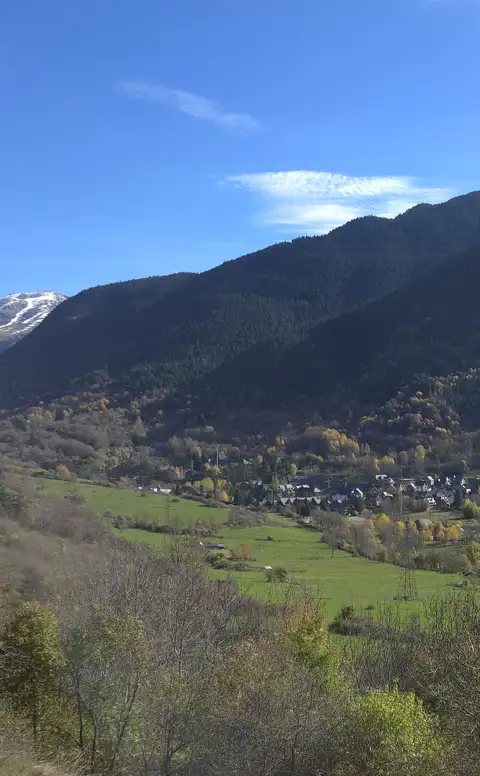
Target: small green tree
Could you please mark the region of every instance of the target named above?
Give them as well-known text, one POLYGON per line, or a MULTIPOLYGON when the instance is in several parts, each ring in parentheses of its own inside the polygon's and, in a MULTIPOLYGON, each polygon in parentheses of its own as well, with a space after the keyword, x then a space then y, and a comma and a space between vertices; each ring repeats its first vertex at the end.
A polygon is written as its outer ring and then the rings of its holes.
POLYGON ((335 692, 339 693, 344 685, 344 681, 340 669, 340 653, 336 645, 329 637, 327 621, 321 612, 307 609, 294 616, 293 620, 287 621, 287 644, 293 657, 311 671, 315 678, 317 685, 325 691, 335 692))
POLYGON ((58 619, 50 610, 35 601, 22 604, 7 624, 2 639, 4 653, 4 664, 0 682, 0 690, 15 711, 30 720, 34 737, 42 730, 48 727, 56 713, 56 701, 59 679, 65 660, 60 644, 60 636, 58 619))
POLYGON ((477 504, 469 499, 466 499, 463 505, 463 515, 465 519, 477 519, 480 515, 480 510, 477 504))
POLYGON ((285 582, 288 576, 288 571, 284 566, 278 565, 280 566, 277 566, 273 569, 274 575, 275 580, 279 582, 285 582))
POLYGON ((473 568, 476 569, 480 568, 480 542, 471 542, 466 546, 464 551, 473 568))
POLYGON ((400 693, 396 687, 393 691, 374 691, 359 697, 353 705, 351 727, 353 741, 349 754, 350 761, 341 768, 339 773, 353 775, 386 776, 395 773, 405 776, 432 776, 439 773, 442 749, 441 742, 432 721, 413 692, 400 693))

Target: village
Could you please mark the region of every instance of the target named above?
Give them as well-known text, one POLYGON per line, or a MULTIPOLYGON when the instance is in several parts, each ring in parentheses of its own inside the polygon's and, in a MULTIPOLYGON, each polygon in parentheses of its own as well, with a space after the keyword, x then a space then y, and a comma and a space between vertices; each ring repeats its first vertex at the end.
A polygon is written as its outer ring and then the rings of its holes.
MULTIPOLYGON (((418 513, 449 512, 460 510, 467 499, 480 506, 480 476, 464 476, 460 475, 442 476, 426 475, 420 478, 408 477, 395 478, 385 474, 377 474, 371 483, 319 474, 290 476, 275 486, 260 479, 240 482, 235 496, 228 501, 237 505, 239 495, 249 494, 248 502, 243 505, 284 513, 295 513, 305 518, 317 510, 331 511, 347 517, 360 516, 365 509, 377 514, 393 515, 398 510, 399 494, 402 494, 402 507, 405 513, 418 513)), ((160 495, 169 496, 177 492, 173 486, 151 484, 147 489, 160 495)), ((200 496, 206 494, 200 486, 200 496)))
POLYGON ((320 476, 308 476, 292 477, 289 482, 279 485, 276 492, 258 483, 259 491, 258 506, 269 506, 279 511, 286 508, 291 508, 302 514, 308 514, 309 510, 320 508, 351 516, 359 515, 365 509, 390 515, 395 511, 395 502, 401 492, 404 510, 415 513, 439 511, 447 512, 461 508, 464 500, 480 501, 480 477, 466 477, 459 475, 439 477, 428 475, 421 478, 394 478, 384 474, 376 474, 373 483, 355 482, 320 476))

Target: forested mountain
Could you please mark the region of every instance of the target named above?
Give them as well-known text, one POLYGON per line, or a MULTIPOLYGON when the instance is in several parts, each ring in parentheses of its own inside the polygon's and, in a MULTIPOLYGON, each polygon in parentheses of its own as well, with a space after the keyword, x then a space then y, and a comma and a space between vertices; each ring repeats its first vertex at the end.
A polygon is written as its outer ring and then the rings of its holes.
POLYGON ((266 345, 260 345, 199 380, 194 387, 197 405, 209 408, 224 403, 227 396, 229 406, 268 409, 306 405, 319 410, 343 405, 350 400, 358 407, 374 406, 384 403, 403 385, 420 375, 446 375, 480 367, 480 309, 477 302, 477 289, 480 282, 480 245, 462 254, 453 256, 435 271, 361 308, 344 314, 312 328, 304 340, 287 349, 275 350, 266 345))
MULTIPOLYGON (((395 336, 406 339, 409 315, 412 321, 411 364, 426 369, 428 365, 414 345, 435 334, 427 327, 418 332, 419 316, 427 301, 433 305, 439 293, 431 290, 457 279, 454 256, 480 242, 480 191, 435 206, 420 205, 393 220, 370 217, 355 220, 325 236, 304 238, 276 245, 197 275, 182 274, 115 284, 87 290, 63 303, 29 336, 0 357, 0 393, 2 404, 70 392, 90 383, 137 395, 154 390, 165 395, 179 388, 181 395, 192 389, 201 397, 213 389, 214 400, 267 404, 289 402, 294 397, 316 397, 336 387, 337 382, 360 375, 383 346, 396 349, 395 336), (396 296, 381 299, 395 290, 407 288, 396 296)), ((473 273, 476 259, 469 258, 460 260, 473 273)), ((444 349, 437 359, 449 362, 444 349)), ((459 283, 466 270, 458 270, 459 283)))

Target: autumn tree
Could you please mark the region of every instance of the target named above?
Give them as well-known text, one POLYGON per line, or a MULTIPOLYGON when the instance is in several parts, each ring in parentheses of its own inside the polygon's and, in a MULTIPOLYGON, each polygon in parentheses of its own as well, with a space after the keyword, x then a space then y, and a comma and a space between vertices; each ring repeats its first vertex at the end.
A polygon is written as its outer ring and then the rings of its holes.
POLYGON ((323 518, 323 529, 322 540, 330 547, 332 559, 334 556, 335 550, 339 548, 343 540, 347 539, 349 532, 348 520, 340 515, 333 513, 330 515, 325 515, 323 518))
POLYGON ((415 459, 417 463, 423 466, 425 460, 426 452, 425 448, 422 444, 418 444, 415 449, 415 459))
POLYGON ((431 543, 433 539, 433 533, 431 527, 428 525, 424 525, 421 530, 420 535, 423 543, 431 543))
POLYGON ((445 541, 454 543, 460 540, 462 532, 460 524, 456 523, 447 527, 444 532, 445 541))
POLYGON ((375 529, 378 535, 382 542, 388 542, 391 536, 392 530, 392 521, 387 515, 382 513, 378 515, 375 521, 375 529))
POLYGON ((56 472, 58 476, 65 479, 69 479, 71 476, 71 472, 66 464, 60 464, 56 466, 56 472))
POLYGON ((376 533, 373 521, 367 520, 362 523, 351 526, 350 532, 352 545, 353 549, 356 554, 373 560, 377 559, 382 548, 381 544, 376 533))
POLYGON ((65 660, 60 644, 60 633, 58 619, 50 610, 33 601, 23 603, 7 623, 2 637, 3 651, 3 663, 0 684, 0 689, 14 710, 30 721, 34 738, 51 727, 58 708, 58 687, 59 679, 65 660))

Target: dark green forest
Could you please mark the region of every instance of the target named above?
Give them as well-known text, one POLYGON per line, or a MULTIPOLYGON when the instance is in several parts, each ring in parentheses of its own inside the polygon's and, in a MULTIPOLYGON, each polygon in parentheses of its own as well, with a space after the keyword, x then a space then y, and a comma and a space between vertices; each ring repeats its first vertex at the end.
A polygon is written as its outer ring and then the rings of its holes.
MULTIPOLYGON (((167 395, 180 386, 190 388, 194 379, 221 369, 234 377, 238 395, 253 381, 261 395, 269 360, 293 359, 294 370, 299 378, 307 360, 315 357, 309 340, 296 353, 289 350, 307 338, 310 331, 322 323, 362 306, 408 284, 429 290, 426 278, 452 256, 480 242, 480 193, 476 192, 437 206, 420 205, 393 220, 371 217, 355 220, 323 237, 307 237, 276 245, 197 275, 176 275, 128 282, 90 289, 64 302, 32 334, 0 357, 0 397, 4 404, 64 394, 93 385, 109 385, 138 395, 153 390, 167 395)), ((319 356, 324 362, 321 370, 341 375, 345 359, 334 343, 342 326, 350 327, 348 319, 333 331, 319 329, 310 340, 332 338, 331 348, 319 356)), ((306 391, 323 392, 322 385, 311 384, 306 391)))
MULTIPOLYGON (((244 450, 263 454, 278 435, 290 439, 309 425, 339 424, 352 436, 383 454, 413 449, 419 443, 431 450, 431 439, 442 439, 442 453, 432 452, 432 461, 460 455, 456 439, 479 428, 480 348, 476 293, 480 271, 480 195, 479 191, 437 206, 421 205, 392 220, 370 217, 356 220, 323 237, 304 238, 273 246, 198 275, 182 274, 118 283, 86 290, 58 306, 34 332, 0 356, 0 404, 4 428, 0 440, 4 453, 11 447, 16 458, 54 469, 61 449, 63 463, 77 471, 132 474, 142 471, 142 456, 149 458, 148 472, 158 457, 183 465, 191 461, 191 454, 173 456, 171 439, 178 436, 207 447, 222 443, 233 444, 236 457, 244 450), (42 437, 28 412, 41 404, 34 421, 41 417, 48 439, 42 437), (118 460, 118 447, 129 449, 130 464, 118 460), (90 427, 84 439, 76 426, 90 427), (108 463, 97 452, 105 449, 108 463)), ((461 442, 462 460, 477 460, 470 443, 461 442)))

